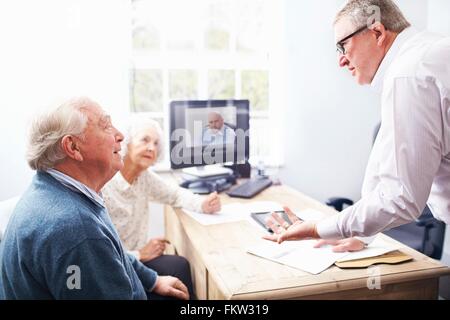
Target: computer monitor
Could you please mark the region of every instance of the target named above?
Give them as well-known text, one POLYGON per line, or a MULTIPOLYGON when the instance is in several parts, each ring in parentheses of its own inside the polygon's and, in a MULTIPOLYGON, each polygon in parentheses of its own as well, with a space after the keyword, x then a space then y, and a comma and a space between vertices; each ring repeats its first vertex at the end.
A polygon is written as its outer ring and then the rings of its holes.
POLYGON ((185 100, 183 101, 171 101, 170 106, 170 154, 171 168, 176 169, 217 164, 248 162, 249 154, 249 100, 185 100))

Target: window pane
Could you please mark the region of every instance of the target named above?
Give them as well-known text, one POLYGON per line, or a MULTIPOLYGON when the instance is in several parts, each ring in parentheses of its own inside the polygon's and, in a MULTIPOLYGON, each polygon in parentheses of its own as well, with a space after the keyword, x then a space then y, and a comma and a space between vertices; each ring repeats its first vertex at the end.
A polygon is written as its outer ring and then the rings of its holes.
POLYGON ((251 110, 268 110, 269 100, 268 91, 269 93, 268 71, 246 70, 248 71, 242 71, 241 76, 242 88, 242 92, 241 94, 242 98, 250 100, 251 110))
POLYGON ((229 32, 219 27, 215 26, 211 23, 210 25, 206 31, 205 38, 205 45, 207 49, 212 50, 220 50, 225 51, 229 49, 229 32))
POLYGON ((150 0, 140 1, 132 0, 132 36, 133 48, 141 50, 143 49, 148 50, 159 50, 161 46, 161 40, 160 29, 161 25, 158 17, 161 16, 161 8, 154 0, 148 1, 150 0))
POLYGON ((221 50, 225 51, 229 49, 230 34, 231 26, 231 22, 230 15, 231 11, 230 0, 209 0, 209 4, 207 8, 206 15, 208 22, 205 32, 205 47, 210 50, 221 50))
POLYGON ((157 50, 161 49, 160 48, 160 40, 159 36, 158 31, 153 25, 149 25, 147 26, 142 26, 133 28, 133 49, 157 50))
POLYGON ((178 99, 196 99, 198 95, 197 91, 198 85, 198 76, 196 71, 192 70, 169 70, 169 97, 171 100, 178 99))
POLYGON ((232 70, 210 70, 208 73, 208 95, 209 99, 231 99, 235 97, 235 72, 232 70))
POLYGON ((130 104, 132 112, 141 112, 146 111, 159 112, 163 111, 162 94, 162 70, 142 69, 131 69, 131 81, 130 104))
POLYGON ((170 0, 160 1, 160 5, 165 7, 164 25, 167 44, 167 50, 174 50, 191 51, 195 50, 197 40, 201 34, 202 23, 204 23, 200 17, 202 12, 203 1, 170 0))
POLYGON ((237 51, 243 53, 257 53, 265 50, 264 27, 264 14, 265 6, 263 0, 249 0, 245 1, 236 1, 237 27, 237 51))

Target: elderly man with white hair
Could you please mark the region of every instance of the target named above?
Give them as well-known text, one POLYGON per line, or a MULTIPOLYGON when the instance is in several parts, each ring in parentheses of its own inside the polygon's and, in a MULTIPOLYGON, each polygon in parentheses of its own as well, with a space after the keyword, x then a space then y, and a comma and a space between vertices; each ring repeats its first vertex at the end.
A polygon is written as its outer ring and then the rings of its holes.
MULTIPOLYGON (((331 218, 316 223, 300 221, 287 209, 293 221, 292 226, 284 225, 276 216, 268 223, 276 229, 276 234, 268 238, 280 242, 286 240, 310 238, 337 239, 356 236, 368 236, 413 221, 419 217, 427 203, 433 214, 438 219, 450 224, 450 38, 424 31, 420 33, 413 28, 392 0, 349 0, 336 17, 334 26, 339 65, 348 69, 360 85, 370 84, 373 89, 381 93, 381 127, 368 163, 360 201, 331 218)), ((350 249, 360 244, 351 237, 334 243, 350 249)))
POLYGON ((179 279, 168 276, 160 276, 137 260, 134 256, 127 254, 111 221, 100 193, 101 189, 123 165, 119 152, 123 136, 112 124, 110 118, 96 102, 86 98, 76 98, 64 103, 57 108, 37 118, 32 125, 28 146, 27 159, 31 168, 37 171, 30 186, 19 201, 10 220, 0 247, 0 298, 5 299, 147 299, 148 294, 188 299, 189 295, 186 287, 179 279))
POLYGON ((183 207, 194 211, 212 214, 220 210, 221 202, 216 192, 204 197, 196 195, 191 192, 165 180, 149 168, 154 165, 163 154, 163 139, 162 130, 158 122, 152 119, 137 118, 130 121, 125 137, 123 155, 124 166, 102 190, 105 202, 113 222, 126 249, 147 266, 161 274, 174 276, 182 280, 188 288, 191 297, 194 297, 189 262, 181 256, 163 254, 167 241, 162 237, 149 238, 149 211, 151 202, 157 202, 177 207, 183 207))

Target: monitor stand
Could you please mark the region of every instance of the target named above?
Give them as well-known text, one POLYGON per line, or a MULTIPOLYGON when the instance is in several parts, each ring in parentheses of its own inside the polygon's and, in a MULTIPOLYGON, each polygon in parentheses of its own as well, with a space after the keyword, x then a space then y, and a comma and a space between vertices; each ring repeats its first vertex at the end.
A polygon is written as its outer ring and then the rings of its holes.
POLYGON ((233 174, 233 170, 229 168, 226 168, 220 165, 206 165, 208 166, 203 166, 186 168, 182 169, 182 173, 188 175, 199 178, 207 178, 217 176, 224 176, 233 174))

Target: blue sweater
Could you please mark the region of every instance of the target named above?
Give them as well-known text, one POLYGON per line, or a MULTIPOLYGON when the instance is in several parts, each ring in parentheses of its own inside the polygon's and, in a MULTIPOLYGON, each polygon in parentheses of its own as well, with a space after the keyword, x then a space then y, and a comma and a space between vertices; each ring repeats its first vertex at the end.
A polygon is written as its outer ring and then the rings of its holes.
POLYGON ((84 195, 70 190, 45 172, 37 172, 31 185, 17 205, 9 223, 3 240, 0 245, 0 299, 147 299, 146 292, 153 289, 157 275, 154 271, 146 267, 123 249, 121 242, 105 208, 94 203, 84 195))

